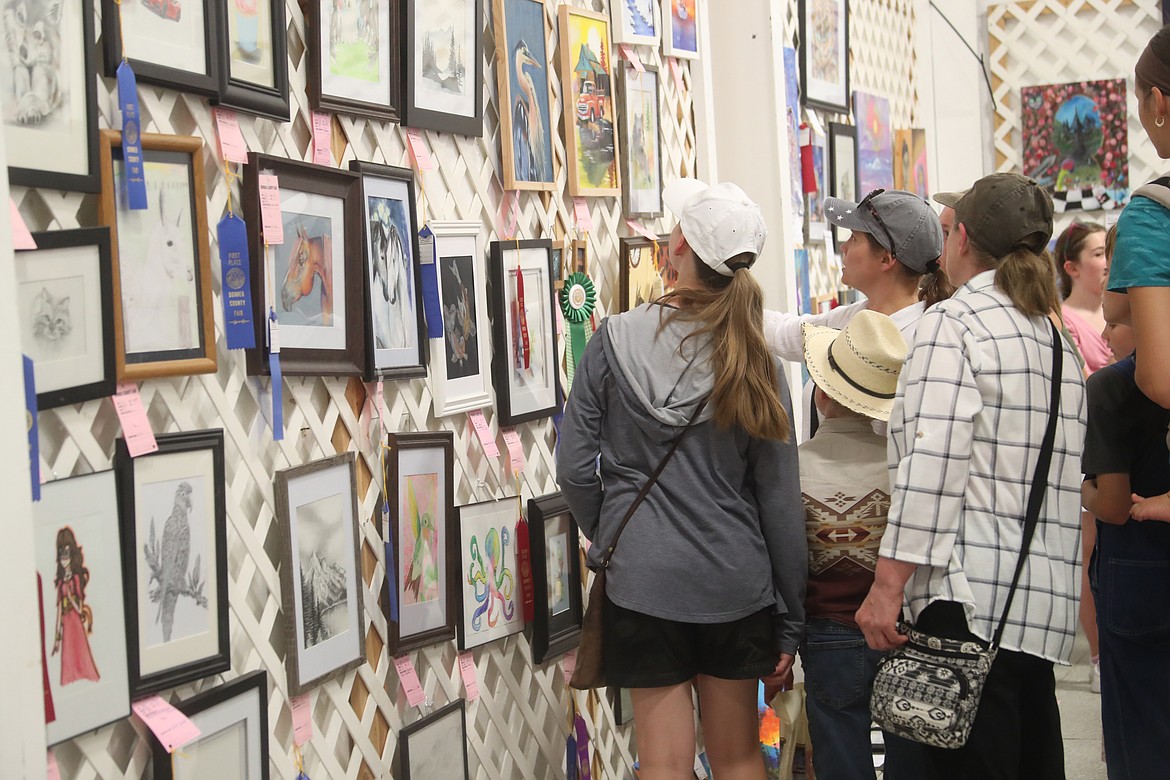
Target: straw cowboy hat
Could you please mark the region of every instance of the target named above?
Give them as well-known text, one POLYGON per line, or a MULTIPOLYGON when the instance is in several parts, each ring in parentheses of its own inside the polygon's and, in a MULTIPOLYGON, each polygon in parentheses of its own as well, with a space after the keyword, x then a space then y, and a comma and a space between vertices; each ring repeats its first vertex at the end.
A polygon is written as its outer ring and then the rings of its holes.
POLYGON ((842 330, 806 324, 802 325, 805 362, 812 381, 831 398, 852 410, 878 420, 887 421, 891 413, 899 375, 908 351, 906 343, 897 326, 888 316, 868 310, 860 310, 842 330))

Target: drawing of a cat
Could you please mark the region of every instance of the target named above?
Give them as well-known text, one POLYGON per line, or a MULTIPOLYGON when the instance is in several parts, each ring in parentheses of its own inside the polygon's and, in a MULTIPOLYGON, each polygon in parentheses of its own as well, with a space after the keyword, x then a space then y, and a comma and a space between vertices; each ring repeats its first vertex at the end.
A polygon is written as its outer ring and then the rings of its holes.
POLYGON ((45 286, 33 300, 32 308, 33 332, 34 337, 43 347, 52 348, 59 347, 70 335, 73 329, 70 305, 70 296, 58 297, 52 295, 45 286))

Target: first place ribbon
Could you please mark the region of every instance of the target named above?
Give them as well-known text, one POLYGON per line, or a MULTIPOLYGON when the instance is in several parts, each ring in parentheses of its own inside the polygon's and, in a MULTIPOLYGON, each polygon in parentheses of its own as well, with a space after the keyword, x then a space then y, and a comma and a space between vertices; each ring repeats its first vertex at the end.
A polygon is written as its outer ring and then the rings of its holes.
POLYGON ((560 294, 560 306, 563 317, 570 327, 570 357, 573 364, 579 363, 586 344, 585 324, 592 315, 596 304, 596 291, 592 280, 583 272, 574 272, 565 281, 560 294))
POLYGON ((118 101, 122 114, 122 147, 128 206, 130 210, 146 210, 148 206, 141 142, 140 119, 135 75, 129 62, 124 59, 116 70, 118 101))
POLYGON ((229 349, 250 349, 255 347, 255 330, 249 273, 250 269, 246 227, 243 220, 230 212, 217 225, 217 234, 221 265, 224 317, 227 345, 229 349))

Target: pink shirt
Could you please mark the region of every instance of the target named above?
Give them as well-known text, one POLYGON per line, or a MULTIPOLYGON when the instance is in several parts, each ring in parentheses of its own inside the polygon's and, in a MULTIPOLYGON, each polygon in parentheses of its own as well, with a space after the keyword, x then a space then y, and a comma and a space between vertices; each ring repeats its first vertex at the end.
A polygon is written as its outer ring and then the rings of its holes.
POLYGON ((1067 306, 1062 306, 1062 311, 1065 324, 1072 336, 1090 374, 1110 363, 1113 357, 1107 343, 1100 333, 1095 330, 1082 318, 1067 306))

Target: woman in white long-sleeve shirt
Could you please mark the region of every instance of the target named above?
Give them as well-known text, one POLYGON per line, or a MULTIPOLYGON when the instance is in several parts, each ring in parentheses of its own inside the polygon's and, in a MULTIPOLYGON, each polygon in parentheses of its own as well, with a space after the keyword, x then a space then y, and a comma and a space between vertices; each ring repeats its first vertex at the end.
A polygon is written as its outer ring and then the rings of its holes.
MULTIPOLYGON (((945 207, 940 218, 930 205, 911 192, 878 190, 871 193, 858 204, 834 198, 826 199, 825 214, 834 225, 853 231, 842 247, 842 282, 866 295, 866 300, 833 309, 824 314, 802 315, 766 310, 764 314, 764 334, 772 355, 786 360, 803 361, 801 324, 806 323, 842 329, 859 310, 867 309, 890 316, 909 345, 913 345, 917 323, 926 308, 949 297, 954 291, 939 263, 944 238, 953 218, 953 205, 963 193, 940 193, 934 198, 945 207)), ((811 403, 811 384, 805 388, 803 439, 809 438, 815 430, 818 417, 811 403)))

